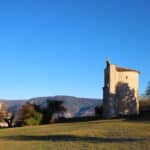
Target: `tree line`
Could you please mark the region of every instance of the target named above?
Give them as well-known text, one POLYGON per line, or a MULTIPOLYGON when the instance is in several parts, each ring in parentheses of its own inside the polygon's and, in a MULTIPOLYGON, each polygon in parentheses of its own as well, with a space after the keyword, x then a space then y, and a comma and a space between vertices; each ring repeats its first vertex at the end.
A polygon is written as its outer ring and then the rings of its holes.
POLYGON ((22 105, 21 108, 18 109, 15 114, 12 113, 8 111, 7 110, 4 104, 1 104, 0 115, 0 122, 4 122, 7 123, 8 127, 19 126, 30 125, 34 125, 47 124, 55 122, 60 116, 58 115, 66 111, 67 109, 63 106, 63 102, 61 101, 51 100, 47 99, 46 102, 46 106, 44 107, 39 104, 33 104, 28 102, 22 105))

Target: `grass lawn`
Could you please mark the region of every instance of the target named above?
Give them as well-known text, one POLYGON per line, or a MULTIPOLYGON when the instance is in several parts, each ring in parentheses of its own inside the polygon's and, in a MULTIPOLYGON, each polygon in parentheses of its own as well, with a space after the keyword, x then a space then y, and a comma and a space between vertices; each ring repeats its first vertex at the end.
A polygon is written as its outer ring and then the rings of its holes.
POLYGON ((104 150, 144 150, 150 150, 150 121, 128 121, 121 119, 119 120, 104 120, 94 121, 75 123, 53 124, 52 125, 40 126, 26 127, 6 129, 0 129, 0 150, 104 150))

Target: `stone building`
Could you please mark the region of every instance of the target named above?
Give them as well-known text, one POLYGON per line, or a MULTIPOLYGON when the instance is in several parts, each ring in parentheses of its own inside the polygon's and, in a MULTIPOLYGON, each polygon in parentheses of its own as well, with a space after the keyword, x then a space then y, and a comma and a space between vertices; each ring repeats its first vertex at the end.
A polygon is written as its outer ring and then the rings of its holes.
POLYGON ((104 79, 105 77, 103 92, 103 116, 106 118, 111 118, 126 115, 134 115, 139 113, 139 108, 138 89, 139 71, 116 66, 117 65, 112 64, 108 61, 106 62, 107 64, 104 73, 104 79))

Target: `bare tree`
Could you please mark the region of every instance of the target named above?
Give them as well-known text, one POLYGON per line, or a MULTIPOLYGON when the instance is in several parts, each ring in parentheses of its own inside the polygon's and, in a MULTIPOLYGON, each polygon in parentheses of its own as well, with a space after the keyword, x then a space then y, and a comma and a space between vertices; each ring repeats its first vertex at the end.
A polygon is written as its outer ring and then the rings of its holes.
POLYGON ((0 121, 2 122, 6 122, 9 128, 12 127, 13 123, 14 115, 12 113, 8 112, 4 103, 0 103, 0 121))

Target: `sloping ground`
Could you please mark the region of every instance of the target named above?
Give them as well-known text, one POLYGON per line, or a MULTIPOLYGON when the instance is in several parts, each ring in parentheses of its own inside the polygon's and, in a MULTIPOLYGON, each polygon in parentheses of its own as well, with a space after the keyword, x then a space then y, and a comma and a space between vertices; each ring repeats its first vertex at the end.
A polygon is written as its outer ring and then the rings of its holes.
POLYGON ((77 123, 55 124, 43 126, 25 127, 20 128, 4 129, 0 129, 0 149, 3 150, 97 150, 101 149, 110 150, 146 150, 150 149, 150 121, 141 122, 121 120, 99 120, 101 121, 96 121, 77 123))

